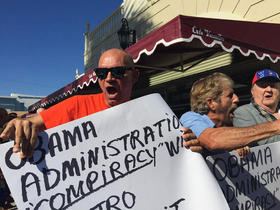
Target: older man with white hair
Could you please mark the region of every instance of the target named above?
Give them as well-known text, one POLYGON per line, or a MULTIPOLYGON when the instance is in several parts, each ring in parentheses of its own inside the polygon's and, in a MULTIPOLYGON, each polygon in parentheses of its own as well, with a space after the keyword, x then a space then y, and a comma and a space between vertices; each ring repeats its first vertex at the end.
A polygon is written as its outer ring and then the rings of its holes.
MULTIPOLYGON (((236 127, 244 127, 256 125, 262 123, 275 121, 280 118, 279 110, 280 90, 280 81, 279 77, 277 73, 269 69, 262 69, 264 70, 257 71, 252 81, 251 93, 252 95, 251 103, 241 106, 234 111, 233 125, 236 127)), ((267 138, 251 143, 250 146, 254 146, 266 144, 276 142, 280 140, 280 135, 276 135, 271 137, 267 138)))

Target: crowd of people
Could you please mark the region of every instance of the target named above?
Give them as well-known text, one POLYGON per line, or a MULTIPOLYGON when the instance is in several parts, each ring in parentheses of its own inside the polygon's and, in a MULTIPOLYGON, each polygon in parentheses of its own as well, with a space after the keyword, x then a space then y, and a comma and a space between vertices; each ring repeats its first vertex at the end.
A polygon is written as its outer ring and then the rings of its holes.
MULTIPOLYGON (((280 82, 278 74, 269 69, 257 71, 253 79, 251 91, 252 95, 252 100, 250 104, 237 108, 239 100, 233 89, 234 82, 230 77, 222 73, 214 73, 198 80, 193 85, 190 92, 191 104, 191 110, 181 116, 180 121, 184 127, 183 132, 184 145, 194 151, 202 153, 204 157, 225 151, 236 150, 241 157, 245 157, 252 146, 260 145, 269 143, 279 141, 280 137, 280 123, 278 109, 280 82)), ((137 81, 139 76, 139 72, 135 67, 132 59, 130 55, 124 51, 119 49, 110 49, 103 53, 99 60, 98 66, 95 70, 102 93, 90 95, 78 95, 67 99, 45 110, 41 111, 32 117, 28 118, 15 118, 9 121, 3 118, 3 122, 6 124, 4 129, 1 134, 0 138, 12 138, 16 141, 12 152, 19 152, 20 158, 24 158, 32 156, 38 133, 42 131, 65 123, 109 108, 125 102, 129 101, 133 86, 137 81)))

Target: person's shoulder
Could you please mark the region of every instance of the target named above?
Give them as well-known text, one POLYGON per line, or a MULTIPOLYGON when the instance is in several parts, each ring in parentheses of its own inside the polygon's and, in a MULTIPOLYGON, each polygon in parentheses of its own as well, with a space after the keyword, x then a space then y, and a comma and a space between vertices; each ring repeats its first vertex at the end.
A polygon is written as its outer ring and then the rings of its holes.
POLYGON ((247 103, 249 104, 245 104, 238 107, 237 109, 247 109, 252 107, 253 106, 252 103, 247 103))
POLYGON ((180 120, 181 119, 186 118, 201 117, 201 114, 191 111, 189 111, 185 113, 181 116, 180 120))
POLYGON ((253 112, 251 111, 255 109, 251 109, 254 108, 252 104, 250 103, 248 104, 246 104, 239 107, 233 112, 236 113, 240 113, 249 112, 253 112))
POLYGON ((259 114, 256 108, 250 103, 250 104, 243 105, 238 108, 234 111, 233 126, 236 127, 246 127, 254 125, 256 125, 260 119, 259 118, 260 115, 259 114))
POLYGON ((206 129, 209 128, 214 127, 214 123, 211 121, 207 115, 198 113, 191 111, 189 111, 182 115, 182 116, 180 119, 180 121, 184 127, 189 127, 198 138, 202 132, 206 129))
POLYGON ((191 123, 199 121, 205 121, 205 115, 191 111, 189 111, 185 113, 181 116, 180 121, 182 123, 191 123))

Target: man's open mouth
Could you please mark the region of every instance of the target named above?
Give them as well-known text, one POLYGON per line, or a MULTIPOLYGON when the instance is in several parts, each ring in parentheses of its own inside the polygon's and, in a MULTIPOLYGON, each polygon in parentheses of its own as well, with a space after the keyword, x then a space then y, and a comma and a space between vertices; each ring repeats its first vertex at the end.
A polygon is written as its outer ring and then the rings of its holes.
POLYGON ((266 95, 263 97, 267 98, 271 98, 273 96, 271 95, 266 95))
POLYGON ((117 93, 117 89, 116 88, 111 86, 112 87, 107 87, 106 89, 107 91, 110 95, 113 94, 117 93))

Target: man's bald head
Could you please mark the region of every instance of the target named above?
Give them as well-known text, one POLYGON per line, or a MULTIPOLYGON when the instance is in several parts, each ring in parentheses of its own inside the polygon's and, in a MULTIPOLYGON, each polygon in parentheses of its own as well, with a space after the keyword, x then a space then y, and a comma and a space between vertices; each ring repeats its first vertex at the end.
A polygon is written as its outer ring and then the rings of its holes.
POLYGON ((112 48, 104 52, 101 56, 99 60, 98 67, 105 68, 112 64, 112 63, 119 64, 119 66, 124 66, 122 65, 128 66, 134 68, 134 63, 132 57, 126 52, 122 50, 116 48, 112 48))
POLYGON ((134 68, 134 63, 132 57, 128 53, 124 51, 119 49, 114 48, 104 52, 100 57, 98 67, 104 71, 105 77, 101 77, 98 79, 99 85, 103 92, 105 97, 105 101, 108 106, 114 106, 125 102, 129 100, 131 95, 133 85, 135 84, 138 79, 139 75, 139 71, 134 68), (119 73, 115 67, 126 69, 125 72, 121 72, 121 76, 117 77, 113 73, 119 73))

